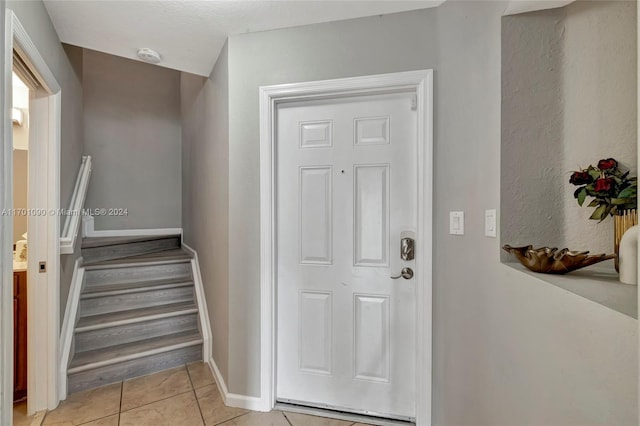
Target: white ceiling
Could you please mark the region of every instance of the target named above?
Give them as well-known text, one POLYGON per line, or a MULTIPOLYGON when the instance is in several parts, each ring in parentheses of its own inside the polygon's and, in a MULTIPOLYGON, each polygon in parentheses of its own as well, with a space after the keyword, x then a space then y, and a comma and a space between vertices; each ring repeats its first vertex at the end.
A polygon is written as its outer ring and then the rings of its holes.
POLYGON ((162 66, 203 76, 209 75, 228 36, 243 33, 260 31, 426 8, 440 5, 445 0, 383 1, 356 0, 352 1, 328 1, 306 0, 278 1, 236 0, 217 1, 165 0, 160 1, 138 0, 45 0, 45 5, 62 42, 127 58, 136 59, 137 48, 148 47, 158 51, 163 56, 162 66))

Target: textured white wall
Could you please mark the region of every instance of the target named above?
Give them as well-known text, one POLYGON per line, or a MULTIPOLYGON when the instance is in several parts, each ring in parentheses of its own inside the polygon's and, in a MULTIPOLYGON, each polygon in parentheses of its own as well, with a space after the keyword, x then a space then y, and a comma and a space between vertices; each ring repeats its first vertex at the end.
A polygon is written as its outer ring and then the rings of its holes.
POLYGON ((588 219, 594 209, 579 206, 573 197, 576 187, 568 183, 571 171, 597 163, 599 159, 613 157, 636 173, 637 107, 636 95, 637 73, 636 6, 634 2, 622 1, 599 2, 579 1, 561 9, 504 17, 503 22, 503 38, 502 203, 502 242, 514 245, 534 244, 609 253, 613 253, 613 226, 611 217, 600 223, 588 219))
MULTIPOLYGON (((637 72, 636 3, 631 1, 589 2, 578 1, 568 6, 565 22, 565 43, 563 67, 564 133, 564 167, 567 171, 597 163, 598 159, 613 157, 629 167, 637 177, 637 72)), ((609 218, 601 223, 588 219, 594 209, 577 206, 571 195, 576 187, 568 183, 568 173, 563 174, 565 244, 577 249, 613 253, 613 219, 609 218)))
MULTIPOLYGON (((502 21, 502 140, 501 163, 502 185, 501 212, 502 242, 514 245, 532 244, 536 246, 557 245, 564 241, 564 199, 572 196, 572 192, 566 194, 564 182, 568 178, 564 164, 563 135, 564 113, 562 97, 563 81, 562 67, 564 20, 566 9, 562 8, 505 17, 502 21)), ((510 255, 504 253, 503 258, 511 260, 510 255)))

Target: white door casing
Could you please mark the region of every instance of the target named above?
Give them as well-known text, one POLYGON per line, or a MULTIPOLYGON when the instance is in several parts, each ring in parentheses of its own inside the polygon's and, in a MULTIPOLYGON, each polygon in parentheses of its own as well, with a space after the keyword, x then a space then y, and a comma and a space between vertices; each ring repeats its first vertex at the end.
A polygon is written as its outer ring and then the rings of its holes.
MULTIPOLYGON (((414 193, 417 205, 416 256, 414 269, 421 272, 414 277, 416 326, 415 339, 415 416, 418 425, 431 425, 431 333, 432 201, 432 157, 433 153, 432 134, 432 70, 426 70, 371 76, 260 87, 261 143, 261 395, 261 409, 266 412, 275 405, 277 384, 276 379, 276 294, 278 253, 276 196, 277 156, 277 112, 279 104, 296 100, 315 100, 323 98, 341 98, 358 95, 398 92, 411 92, 415 94, 415 112, 417 124, 417 143, 416 154, 413 159, 417 172, 417 189, 414 193)), ((399 242, 396 235, 396 241, 389 241, 389 259, 394 270, 399 268, 399 242)), ((308 176, 321 175, 322 170, 308 170, 308 176)), ((324 295, 320 294, 316 305, 321 306, 324 295)), ((369 302, 366 291, 361 302, 369 302)))
MULTIPOLYGON (((9 209, 13 208, 12 191, 13 177, 12 156, 13 142, 10 110, 13 61, 13 50, 17 50, 44 88, 30 102, 31 113, 29 175, 29 208, 58 211, 60 202, 60 150, 61 88, 31 39, 12 10, 7 9, 5 18, 4 77, 5 98, 3 106, 4 134, 2 150, 3 173, 3 195, 0 201, 0 209, 9 209)), ((28 413, 58 406, 57 380, 59 317, 59 303, 60 219, 54 214, 29 217, 29 238, 30 242, 28 261, 28 363, 28 413), (38 273, 38 261, 47 261, 47 273, 38 273)), ((11 424, 13 388, 12 374, 13 370, 13 318, 12 293, 13 289, 11 249, 12 241, 12 217, 6 214, 2 219, 2 234, 2 274, 1 278, 2 292, 0 311, 2 320, 0 377, 2 382, 2 401, 0 407, 0 424, 11 424)))
POLYGON ((417 210, 416 137, 416 111, 412 106, 415 95, 410 92, 364 95, 313 101, 296 101, 277 105, 277 152, 278 271, 277 290, 278 343, 277 358, 277 397, 279 401, 335 408, 340 410, 411 420, 415 417, 415 279, 391 280, 404 266, 415 268, 414 261, 401 262, 399 249, 402 232, 415 234, 417 210))

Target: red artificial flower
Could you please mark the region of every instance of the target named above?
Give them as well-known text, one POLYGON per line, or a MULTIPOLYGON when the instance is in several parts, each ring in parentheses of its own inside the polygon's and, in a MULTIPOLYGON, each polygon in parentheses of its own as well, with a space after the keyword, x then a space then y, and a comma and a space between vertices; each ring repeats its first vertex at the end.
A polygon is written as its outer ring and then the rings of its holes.
POLYGON ((598 192, 606 192, 611 190, 614 184, 614 182, 612 178, 600 178, 596 180, 595 185, 595 191, 598 192))
POLYGON ((614 159, 613 158, 609 158, 607 159, 603 159, 598 162, 598 169, 603 170, 607 170, 614 169, 618 166, 618 162, 614 159))
POLYGON ((588 184, 592 182, 593 180, 589 173, 584 171, 576 171, 571 175, 570 179, 570 183, 574 185, 579 185, 588 184))

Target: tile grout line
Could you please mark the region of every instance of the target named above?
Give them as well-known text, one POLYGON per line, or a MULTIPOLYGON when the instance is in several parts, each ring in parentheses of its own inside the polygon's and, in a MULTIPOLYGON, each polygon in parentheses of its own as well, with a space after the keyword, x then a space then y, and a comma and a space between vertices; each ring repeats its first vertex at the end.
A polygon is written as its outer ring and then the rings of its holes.
POLYGON ((124 389, 124 379, 121 383, 121 390, 120 403, 118 411, 118 426, 120 425, 121 415, 122 409, 122 405, 124 389))
MULTIPOLYGON (((108 414, 94 419, 89 420, 77 425, 80 426, 85 425, 90 423, 108 418, 113 416, 117 414, 119 415, 119 409, 117 413, 108 414)), ((60 405, 53 410, 47 410, 40 422, 40 426, 44 426, 45 420, 49 414, 61 408, 60 405)), ((98 389, 103 387, 112 386, 116 383, 112 383, 110 384, 101 386, 93 389, 88 390, 93 390, 98 389)), ((122 383, 121 388, 120 405, 122 400, 122 383)), ((69 394, 66 400, 61 401, 61 403, 68 401, 69 394)))
POLYGON ((281 412, 283 416, 286 420, 289 425, 292 426, 293 426, 293 424, 287 416, 285 412, 281 411, 281 412))
POLYGON ((249 411, 246 413, 244 413, 226 420, 224 420, 220 422, 215 424, 214 426, 218 426, 223 425, 234 420, 246 415, 250 414, 253 411, 249 411))
POLYGON ((125 413, 141 408, 161 401, 165 401, 172 398, 183 395, 192 391, 192 389, 172 395, 155 401, 149 402, 139 406, 131 408, 123 412, 125 413))
MULTIPOLYGON (((48 409, 47 409, 45 414, 42 419, 40 423, 41 426, 45 424, 44 423, 46 419, 46 418, 50 412, 48 409)), ((60 405, 59 403, 58 408, 60 405)))
MULTIPOLYGON (((217 388, 217 382, 213 376, 212 378, 212 382, 203 384, 197 387, 195 386, 191 380, 191 376, 188 368, 187 366, 187 370, 189 377, 189 378, 192 384, 192 389, 193 387, 194 391, 201 388, 212 385, 216 385, 217 388)), ((188 365, 197 363, 199 362, 205 364, 207 364, 203 361, 194 361, 196 362, 192 362, 188 365)))
MULTIPOLYGON (((90 423, 106 419, 115 415, 117 414, 111 414, 105 416, 90 420, 81 424, 76 425, 79 426, 81 426, 86 425, 90 423)), ((60 423, 56 423, 55 425, 59 424, 60 423)))
MULTIPOLYGON (((135 407, 129 408, 130 409, 124 411, 125 413, 157 402, 164 401, 171 398, 185 394, 193 390, 193 385, 190 390, 189 390, 172 395, 153 401, 148 402, 144 404, 135 407)), ((192 382, 188 373, 188 369, 184 368, 187 370, 187 376, 189 379, 190 383, 192 382)), ((147 377, 145 376, 140 376, 135 378, 129 379, 127 380, 134 380, 141 377, 147 377)), ((180 368, 181 367, 175 367, 176 370, 180 368)), ((155 373, 154 373, 150 375, 157 374, 155 373)), ((122 400, 122 395, 121 397, 121 402, 122 400)), ((165 370, 163 371, 167 371, 169 370, 165 370)), ((119 412, 122 413, 122 411, 119 412)))
MULTIPOLYGON (((48 410, 45 410, 45 412, 41 419, 40 418, 40 422, 35 426, 42 426, 44 422, 44 417, 45 419, 47 412, 48 414, 48 410)), ((36 414, 34 415, 37 415, 37 411, 36 414)))
MULTIPOLYGON (((219 392, 218 383, 213 376, 213 382, 208 384, 203 385, 197 388, 193 384, 190 373, 187 367, 188 376, 194 390, 199 389, 208 386, 212 386, 216 387, 216 391, 219 392)), ((247 410, 247 412, 231 418, 222 421, 214 424, 213 426, 223 425, 224 424, 251 413, 251 410, 247 410)), ((198 404, 199 409, 204 423, 204 417, 200 406, 200 402, 196 394, 196 400, 198 404)), ((200 361, 203 362, 205 361, 200 361)), ((206 421, 205 424, 206 426, 206 421)))
POLYGON ((187 364, 185 364, 185 368, 187 372, 187 374, 191 387, 191 391, 192 391, 198 407, 199 413, 203 423, 203 426, 206 426, 206 422, 203 415, 201 405, 200 407, 200 402, 195 391, 195 387, 187 364))

